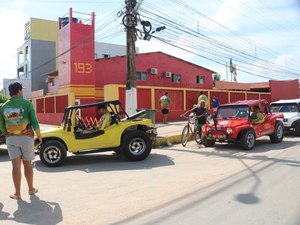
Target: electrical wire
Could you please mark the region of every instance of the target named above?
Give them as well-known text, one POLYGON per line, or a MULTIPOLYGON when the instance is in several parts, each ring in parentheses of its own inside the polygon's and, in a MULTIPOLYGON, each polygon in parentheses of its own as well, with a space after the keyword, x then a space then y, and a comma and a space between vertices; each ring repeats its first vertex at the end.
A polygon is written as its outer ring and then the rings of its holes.
MULTIPOLYGON (((197 37, 197 43, 203 47, 205 46, 206 49, 206 53, 216 55, 216 47, 218 48, 217 53, 221 57, 220 55, 223 54, 227 56, 230 55, 227 53, 235 53, 235 59, 238 52, 239 57, 244 57, 241 59, 237 58, 236 61, 246 63, 248 59, 248 66, 252 66, 254 65, 259 68, 264 72, 268 72, 272 71, 277 73, 281 73, 281 75, 286 76, 287 73, 290 76, 295 76, 298 78, 300 74, 299 72, 290 71, 283 67, 277 64, 271 62, 267 60, 256 57, 243 51, 238 50, 235 48, 219 41, 206 36, 207 35, 200 34, 200 37, 197 37), (265 66, 261 65, 254 64, 254 62, 257 62, 258 60, 266 64, 265 66), (202 35, 202 42, 206 40, 206 47, 203 43, 199 43, 202 35), (210 48, 214 49, 214 52, 207 52, 207 51, 210 48), (223 53, 220 49, 224 49, 223 53)), ((162 11, 161 9, 163 6, 155 9, 155 12, 147 10, 143 8, 139 10, 145 13, 149 20, 153 20, 157 23, 161 22, 162 25, 167 25, 167 30, 171 30, 172 39, 171 38, 167 41, 165 40, 166 43, 170 44, 170 42, 176 36, 178 40, 179 35, 187 34, 193 36, 193 41, 195 41, 195 31, 190 29, 186 28, 183 23, 178 22, 181 16, 183 15, 177 16, 175 21, 175 16, 171 15, 171 10, 174 11, 173 9, 166 11, 167 10, 162 11)), ((262 77, 267 77, 256 73, 249 73, 262 77)), ((185 39, 185 43, 179 43, 183 46, 188 47, 185 39)), ((191 48, 195 49, 195 46, 190 43, 191 48)), ((183 3, 181 1, 175 0, 175 2, 183 3)), ((239 70, 242 72, 248 72, 241 69, 239 70)), ((190 15, 190 11, 184 14, 190 15)), ((175 46, 180 47, 176 43, 175 46)), ((149 9, 148 5, 146 9, 149 9)), ((269 78, 275 78, 267 76, 269 78)), ((182 48, 186 50, 188 49, 182 48)), ((176 12, 172 13, 175 14, 176 12)))

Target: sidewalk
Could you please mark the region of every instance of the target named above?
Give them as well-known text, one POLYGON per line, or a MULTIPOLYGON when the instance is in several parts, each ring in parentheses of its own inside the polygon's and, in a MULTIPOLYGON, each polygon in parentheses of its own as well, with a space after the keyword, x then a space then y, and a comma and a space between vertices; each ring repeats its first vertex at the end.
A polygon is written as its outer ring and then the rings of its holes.
POLYGON ((157 128, 157 132, 158 134, 157 139, 154 144, 155 147, 162 146, 169 146, 176 143, 180 143, 181 141, 181 135, 183 128, 186 124, 188 122, 184 121, 178 121, 174 122, 169 122, 168 124, 164 124, 158 123, 154 126, 157 128))
MULTIPOLYGON (((158 134, 157 139, 154 144, 155 147, 162 146, 166 146, 177 143, 180 143, 181 139, 181 135, 183 128, 186 124, 186 121, 178 121, 174 122, 169 122, 168 124, 164 124, 160 123, 155 124, 156 129, 157 127, 157 132, 158 134)), ((54 125, 42 124, 40 124, 41 128, 41 130, 45 130, 54 127, 58 127, 54 125)))

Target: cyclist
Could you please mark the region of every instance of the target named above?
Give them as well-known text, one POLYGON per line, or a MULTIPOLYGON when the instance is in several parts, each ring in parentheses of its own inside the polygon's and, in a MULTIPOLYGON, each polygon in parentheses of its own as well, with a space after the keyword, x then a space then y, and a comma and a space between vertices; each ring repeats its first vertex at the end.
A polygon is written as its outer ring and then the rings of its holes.
POLYGON ((208 114, 208 113, 205 106, 205 102, 204 100, 200 100, 200 106, 197 106, 192 109, 192 113, 193 111, 197 117, 196 129, 197 133, 198 131, 201 138, 201 128, 205 123, 206 125, 206 121, 208 114))

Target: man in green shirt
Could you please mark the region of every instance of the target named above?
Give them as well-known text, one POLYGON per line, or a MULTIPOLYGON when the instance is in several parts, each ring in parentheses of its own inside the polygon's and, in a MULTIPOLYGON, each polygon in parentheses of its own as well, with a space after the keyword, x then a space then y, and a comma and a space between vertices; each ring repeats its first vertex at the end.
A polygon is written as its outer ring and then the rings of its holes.
POLYGON ((163 123, 166 124, 168 123, 168 118, 169 108, 171 101, 170 97, 168 96, 168 92, 165 92, 163 96, 159 99, 159 103, 161 111, 163 115, 163 123))
POLYGON ((15 188, 15 193, 9 197, 17 200, 21 199, 21 195, 20 191, 21 187, 21 165, 23 162, 25 176, 28 186, 28 194, 31 195, 35 194, 38 190, 33 185, 33 169, 31 163, 35 156, 34 149, 34 130, 36 134, 39 144, 42 142, 39 124, 35 112, 31 103, 23 98, 23 89, 22 84, 18 82, 15 82, 9 85, 9 91, 11 98, 2 105, 0 109, 0 131, 6 135, 6 143, 10 159, 12 162, 12 176, 15 188))

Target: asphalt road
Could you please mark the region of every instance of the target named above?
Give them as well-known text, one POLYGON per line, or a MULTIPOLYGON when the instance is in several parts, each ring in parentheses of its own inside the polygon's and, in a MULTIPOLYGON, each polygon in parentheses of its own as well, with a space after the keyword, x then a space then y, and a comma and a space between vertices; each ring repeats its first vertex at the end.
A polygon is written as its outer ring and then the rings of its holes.
POLYGON ((149 158, 141 162, 128 162, 116 154, 109 153, 75 156, 70 155, 62 167, 54 168, 47 168, 40 161, 38 156, 34 162, 35 180, 36 187, 40 189, 37 196, 28 197, 24 178, 22 187, 23 201, 10 200, 8 196, 14 191, 10 173, 11 166, 5 150, 0 150, 0 224, 38 224, 42 225, 67 224, 98 224, 163 224, 232 225, 238 224, 269 225, 300 225, 300 169, 300 138, 289 136, 281 144, 271 144, 268 139, 258 140, 255 149, 251 151, 243 151, 234 145, 218 145, 212 148, 204 148, 191 142, 184 148, 180 145, 176 145, 166 148, 153 150, 149 158))

